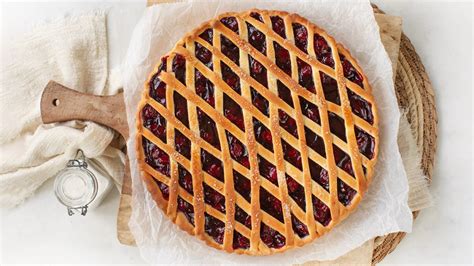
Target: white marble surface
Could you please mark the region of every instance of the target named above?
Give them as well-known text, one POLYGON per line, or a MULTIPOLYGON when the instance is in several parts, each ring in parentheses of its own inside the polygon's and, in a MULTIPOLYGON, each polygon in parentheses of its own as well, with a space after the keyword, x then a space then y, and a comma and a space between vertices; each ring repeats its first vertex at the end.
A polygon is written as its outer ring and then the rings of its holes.
MULTIPOLYGON (((472 26, 473 8, 471 3, 463 2, 450 3, 446 2, 373 1, 388 13, 402 16, 404 20, 404 30, 415 46, 429 74, 435 90, 439 119, 439 135, 437 161, 431 189, 435 199, 435 206, 421 212, 414 225, 413 232, 404 239, 396 250, 384 260, 383 264, 472 264, 472 128, 472 93, 473 31, 472 26)), ((143 263, 137 248, 120 245, 116 238, 116 218, 119 194, 114 190, 96 210, 83 217, 78 216, 68 217, 65 210, 56 200, 52 191, 52 181, 44 184, 33 197, 17 208, 1 211, 0 263, 143 263)), ((131 31, 144 9, 144 0, 135 3, 99 2, 84 2, 71 4, 59 3, 16 3, 2 4, 1 33, 2 56, 6 53, 14 38, 26 31, 35 23, 67 13, 76 13, 99 8, 108 10, 109 20, 110 67, 117 65, 125 53, 131 31)))

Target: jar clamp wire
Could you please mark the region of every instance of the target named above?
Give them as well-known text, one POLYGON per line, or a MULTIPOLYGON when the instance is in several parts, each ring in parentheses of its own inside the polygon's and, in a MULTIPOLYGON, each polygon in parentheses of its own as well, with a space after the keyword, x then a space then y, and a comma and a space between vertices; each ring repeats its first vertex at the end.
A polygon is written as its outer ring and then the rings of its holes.
POLYGON ((75 212, 80 212, 83 216, 87 214, 88 205, 96 198, 98 190, 98 183, 97 179, 93 173, 87 169, 88 165, 85 157, 83 151, 79 149, 74 159, 68 161, 67 166, 57 174, 54 184, 54 189, 56 197, 63 205, 67 207, 68 213, 71 217, 75 212))

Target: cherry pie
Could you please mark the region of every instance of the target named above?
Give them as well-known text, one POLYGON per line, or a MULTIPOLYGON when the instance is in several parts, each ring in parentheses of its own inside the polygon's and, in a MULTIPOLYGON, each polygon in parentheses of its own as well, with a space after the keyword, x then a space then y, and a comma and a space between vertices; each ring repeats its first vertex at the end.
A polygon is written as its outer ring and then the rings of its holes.
POLYGON ((327 232, 342 220, 358 205, 371 180, 378 151, 378 118, 370 86, 361 69, 347 50, 324 31, 300 16, 278 11, 251 10, 243 13, 227 13, 205 23, 181 39, 170 53, 164 56, 150 76, 139 106, 137 142, 138 159, 142 176, 152 196, 170 219, 182 229, 198 237, 214 248, 241 254, 264 255, 279 252, 310 242, 327 232))

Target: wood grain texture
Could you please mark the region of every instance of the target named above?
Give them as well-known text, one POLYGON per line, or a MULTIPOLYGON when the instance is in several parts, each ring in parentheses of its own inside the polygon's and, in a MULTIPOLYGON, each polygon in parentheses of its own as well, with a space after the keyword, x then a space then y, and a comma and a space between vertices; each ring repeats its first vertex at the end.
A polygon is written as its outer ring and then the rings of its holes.
MULTIPOLYGON (((127 122, 123 92, 112 96, 99 96, 81 93, 68 88, 54 81, 50 81, 45 88, 43 92, 40 104, 41 116, 44 124, 74 120, 85 120, 99 123, 115 130, 127 141, 129 134, 129 130, 127 122)), ((135 241, 129 229, 128 224, 131 213, 131 192, 132 194, 129 162, 127 156, 125 167, 119 209, 119 213, 117 217, 117 233, 119 241, 124 244, 130 245, 134 245, 135 241)))
POLYGON ((130 219, 132 212, 131 202, 132 200, 132 182, 130 174, 130 170, 129 161, 127 156, 122 187, 122 191, 120 199, 119 208, 119 212, 117 216, 117 237, 122 244, 127 245, 136 245, 135 240, 129 228, 128 223, 130 219))
POLYGON ((120 199, 119 208, 117 216, 117 237, 120 243, 127 245, 136 245, 135 239, 132 234, 128 225, 132 212, 132 182, 130 174, 130 170, 129 161, 127 156, 123 179, 121 195, 120 199))
POLYGON ((126 139, 128 139, 129 132, 125 110, 125 105, 122 93, 111 96, 100 96, 82 93, 76 91, 68 88, 54 81, 50 81, 46 86, 43 92, 40 105, 42 121, 46 124, 48 123, 61 122, 73 120, 86 120, 95 122, 116 130, 126 139))
POLYGON ((147 0, 147 6, 151 6, 157 4, 168 3, 172 3, 181 2, 178 0, 147 0))

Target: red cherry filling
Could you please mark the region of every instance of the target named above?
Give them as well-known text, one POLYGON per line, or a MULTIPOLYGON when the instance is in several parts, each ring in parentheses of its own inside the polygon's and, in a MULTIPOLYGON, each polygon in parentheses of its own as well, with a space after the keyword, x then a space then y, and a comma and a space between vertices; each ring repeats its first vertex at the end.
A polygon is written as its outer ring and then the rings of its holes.
POLYGON ((360 117, 372 125, 374 121, 373 118, 372 108, 371 104, 364 99, 360 96, 351 91, 351 90, 347 89, 348 96, 353 113, 360 117))
POLYGON ((338 200, 345 206, 349 205, 356 194, 357 192, 338 178, 338 200))
POLYGON ((193 195, 193 191, 192 176, 186 169, 179 164, 178 165, 178 181, 181 187, 186 190, 186 191, 192 195, 193 195))
POLYGON ((267 99, 265 98, 253 88, 251 86, 251 96, 253 105, 265 115, 268 117, 269 115, 269 103, 267 99))
POLYGON ((327 205, 313 195, 312 197, 313 209, 313 213, 315 220, 322 224, 323 226, 327 226, 331 220, 331 215, 330 210, 327 205))
POLYGON ((325 157, 325 147, 324 140, 319 136, 308 128, 306 126, 305 129, 305 136, 307 145, 318 153, 323 157, 325 157))
POLYGON ((277 175, 277 170, 275 166, 269 162, 259 155, 258 156, 259 172, 261 176, 262 176, 267 179, 272 183, 277 186, 278 186, 277 175))
POLYGON ((250 180, 239 173, 237 171, 233 170, 233 175, 234 187, 237 192, 249 202, 251 202, 250 194, 251 192, 251 185, 250 180))
POLYGON ((206 213, 205 214, 205 232, 214 239, 217 243, 222 244, 224 238, 225 226, 224 222, 223 222, 216 218, 206 213))
POLYGON ((170 175, 170 162, 169 155, 159 148, 153 143, 144 137, 142 139, 142 144, 144 149, 145 157, 145 162, 159 172, 169 177, 170 175))
POLYGON ((167 125, 165 118, 160 114, 151 106, 147 104, 143 107, 142 112, 143 125, 148 129, 156 136, 165 143, 166 143, 166 123, 167 125))
POLYGON ((175 114, 176 118, 180 121, 187 127, 189 127, 188 115, 187 104, 187 100, 174 90, 173 97, 174 102, 175 114))
POLYGON ((254 131, 256 140, 263 146, 271 151, 273 151, 272 137, 270 130, 262 124, 259 120, 255 119, 253 119, 254 131))
POLYGON ((306 27, 298 23, 294 23, 292 24, 294 35, 295 41, 295 45, 301 50, 306 53, 307 53, 308 34, 307 31, 306 27))
POLYGON ((354 174, 352 166, 351 159, 348 154, 347 154, 338 147, 333 144, 333 151, 335 159, 335 161, 338 167, 342 169, 350 175, 354 177, 354 174))
POLYGON ((306 210, 305 201, 305 194, 303 186, 301 185, 296 181, 288 175, 285 176, 286 180, 287 186, 289 196, 296 202, 299 207, 305 211, 306 210))
POLYGON ((331 77, 322 72, 320 72, 320 76, 323 90, 324 94, 326 100, 334 103, 340 105, 340 98, 339 94, 337 81, 331 77))
POLYGON ((155 182, 158 186, 161 192, 163 197, 165 200, 169 200, 169 187, 165 184, 155 179, 154 180, 155 182))
POLYGON ((204 197, 205 202, 210 205, 217 210, 223 213, 225 213, 226 208, 225 203, 225 197, 205 183, 203 183, 204 197))
POLYGON ((264 188, 260 187, 260 206, 262 210, 263 210, 278 220, 283 223, 284 222, 283 218, 282 207, 281 201, 277 199, 277 198, 267 191, 264 188))
POLYGON ((152 120, 154 120, 159 113, 151 106, 148 104, 147 104, 143 107, 142 112, 142 119, 146 122, 152 120))
POLYGON ((317 34, 314 34, 314 48, 317 59, 324 64, 334 68, 334 60, 332 56, 332 50, 325 39, 321 36, 317 34))
POLYGON ((276 64, 282 71, 291 76, 291 64, 290 55, 288 51, 277 43, 278 42, 273 42, 274 46, 275 54, 275 58, 276 64))
POLYGON ((249 168, 249 162, 248 153, 246 148, 244 144, 227 131, 226 130, 226 135, 229 146, 229 148, 230 154, 233 159, 241 164, 247 168, 249 168))
POLYGON ((294 231, 300 238, 304 238, 305 237, 309 234, 307 226, 300 221, 292 214, 291 216, 292 222, 292 227, 294 231))
POLYGON ((240 49, 231 41, 227 38, 225 36, 221 35, 221 52, 236 64, 239 65, 239 55, 240 49))
POLYGON ((224 182, 224 178, 222 162, 218 159, 203 149, 201 149, 201 157, 202 169, 210 175, 214 177, 223 182, 224 182))
POLYGON ((168 56, 166 56, 161 58, 161 63, 158 68, 158 72, 153 76, 149 85, 150 92, 149 90, 149 92, 150 96, 158 102, 165 106, 166 106, 166 84, 158 77, 159 75, 162 71, 166 71, 167 63, 168 56))
POLYGON ((277 231, 263 223, 261 223, 260 237, 262 240, 268 247, 278 249, 286 245, 286 238, 281 234, 277 231))
POLYGON ((249 215, 237 205, 235 205, 235 220, 246 226, 247 228, 251 229, 252 225, 251 224, 251 216, 249 215))
POLYGON ((251 24, 247 22, 246 21, 248 32, 248 40, 250 44, 260 52, 265 55, 266 55, 266 37, 262 32, 257 29, 251 24))
POLYGON ((184 85, 186 85, 185 77, 186 69, 186 62, 185 58, 181 55, 179 54, 175 54, 177 55, 173 58, 172 65, 172 70, 175 74, 176 79, 177 79, 184 85))
POLYGON ((214 97, 214 84, 208 79, 197 69, 195 69, 195 86, 196 94, 198 95, 208 103, 212 106, 214 107, 215 100, 214 97))
POLYGON ((249 59, 250 73, 251 77, 252 77, 265 87, 268 88, 267 73, 267 69, 259 62, 249 55, 249 59))
POLYGON ((158 70, 157 74, 161 73, 162 71, 166 71, 167 66, 167 62, 168 56, 165 56, 161 58, 161 62, 158 68, 158 70))
POLYGON ((191 158, 190 154, 191 144, 190 140, 179 131, 175 129, 175 149, 182 155, 189 159, 191 158))
POLYGON ((310 159, 308 160, 309 164, 311 178, 320 185, 327 191, 329 191, 329 179, 328 172, 318 164, 310 159))
POLYGON ((220 143, 217 132, 217 128, 214 120, 213 120, 205 113, 199 108, 197 106, 197 110, 200 134, 201 138, 202 138, 215 147, 215 148, 220 149, 220 143))
POLYGON ((238 22, 236 18, 234 17, 225 17, 220 20, 226 27, 235 32, 238 34, 239 32, 238 26, 238 22))
POLYGON ((300 96, 299 98, 302 111, 302 114, 306 116, 313 121, 319 125, 320 125, 320 117, 318 107, 314 104, 308 101, 304 98, 300 96))
POLYGON ((300 152, 293 147, 289 144, 286 141, 282 140, 282 146, 284 155, 284 159, 289 162, 296 167, 301 170, 302 170, 302 167, 301 156, 300 152))
POLYGON ((250 247, 250 243, 249 239, 245 237, 236 231, 234 231, 233 238, 233 249, 247 249, 250 247))
POLYGON ((375 148, 375 142, 374 138, 363 130, 356 126, 355 125, 355 130, 356 138, 360 153, 364 155, 369 159, 373 159, 375 148))
POLYGON ((241 92, 240 84, 240 80, 239 76, 232 71, 229 66, 228 66, 223 62, 221 60, 221 68, 222 78, 226 84, 230 86, 233 90, 240 94, 241 92))
POLYGON ((298 138, 297 126, 296 123, 295 119, 291 118, 287 113, 279 109, 278 111, 279 115, 279 123, 281 127, 282 127, 292 135, 297 138, 298 138))
POLYGON ((245 131, 242 109, 239 105, 226 94, 224 94, 224 102, 223 106, 224 110, 224 116, 227 118, 243 131, 245 131))
POLYGON ((255 12, 251 12, 250 14, 250 18, 251 17, 263 23, 263 19, 259 13, 255 12))
POLYGON ((344 55, 340 54, 339 54, 343 69, 344 75, 346 78, 363 88, 363 78, 361 74, 356 70, 349 60, 346 59, 344 55))
POLYGON ((292 98, 291 91, 282 83, 278 80, 277 81, 278 96, 285 102, 289 105, 289 106, 294 107, 292 98))
POLYGON ((209 28, 202 32, 199 36, 200 37, 206 41, 210 44, 212 45, 213 41, 213 30, 209 28))
POLYGON ((277 16, 271 16, 272 28, 275 32, 283 38, 286 38, 285 28, 284 21, 281 17, 277 16))
POLYGON ((210 69, 212 70, 213 69, 212 54, 210 51, 199 43, 197 42, 195 42, 195 54, 198 59, 210 69))
POLYGON ((194 225, 194 210, 193 205, 184 200, 179 196, 178 197, 177 202, 178 204, 177 209, 184 214, 188 221, 193 225, 194 225))
MULTIPOLYGON (((145 161, 158 171, 169 176, 170 157, 166 153, 144 137, 145 161)), ((166 143, 166 119, 148 104, 142 111, 143 125, 166 143)), ((221 149, 215 122, 198 108, 197 109, 201 137, 215 147, 221 149)), ((282 202, 264 189, 260 187, 260 204, 262 209, 283 223, 282 202)), ((373 125, 373 116, 370 103, 348 89, 348 95, 353 112, 373 125)), ((214 107, 214 85, 196 69, 195 74, 196 94, 214 107)), ((231 157, 249 169, 248 153, 245 145, 226 130, 231 157)), ((223 169, 222 162, 201 148, 202 169, 223 182, 223 169)), ((224 115, 241 129, 245 131, 241 107, 224 93, 224 115)), ((334 67, 331 48, 322 36, 314 34, 314 47, 317 59, 328 66, 334 67)), ((282 248, 286 243, 285 237, 262 222, 260 235, 264 243, 271 248, 282 248)), ((205 212, 205 231, 218 243, 223 244, 225 224, 205 212)), ((356 136, 360 152, 370 159, 374 156, 375 141, 373 137, 359 128, 355 127, 356 136)), ((326 100, 340 105, 340 99, 336 81, 325 73, 320 73, 321 81, 326 100)), ((311 66, 297 58, 299 84, 315 94, 315 88, 311 66)), ((204 201, 224 214, 226 209, 224 196, 204 183, 204 201)), ((289 195, 304 211, 305 207, 304 187, 286 174, 286 179, 289 195)), ((315 219, 326 227, 331 220, 329 207, 313 195, 312 200, 315 219)), ((265 147, 273 152, 271 131, 254 118, 254 130, 257 141, 265 147)), ((277 43, 274 43, 276 58, 276 65, 287 74, 291 76, 291 64, 289 52, 277 43)), ((262 53, 266 54, 266 36, 252 25, 247 23, 250 44, 262 53)), ((160 80, 157 73, 150 84, 150 96, 162 104, 166 106, 166 84, 160 80)), ((251 181, 234 170, 233 173, 235 190, 250 202, 251 181)), ((262 85, 267 86, 267 69, 259 62, 249 56, 250 75, 262 85)), ((221 62, 222 79, 233 89, 241 94, 240 79, 225 62, 221 62)), ((184 125, 189 126, 186 99, 174 91, 175 115, 184 125)), ((312 179, 329 191, 328 172, 314 162, 309 160, 312 179)), ((308 35, 306 27, 294 22, 293 27, 296 47, 307 53, 308 35)), ((362 87, 363 77, 344 56, 340 55, 345 77, 362 87)), ((278 186, 276 167, 258 155, 260 174, 278 186)), ((338 199, 344 206, 348 206, 357 192, 338 178, 338 199)), ((305 127, 305 134, 308 145, 325 158, 325 147, 321 137, 305 127)), ((282 139, 282 144, 285 160, 302 170, 300 153, 282 139)), ((346 141, 344 119, 329 111, 331 132, 346 141)), ((234 62, 239 65, 239 48, 225 37, 221 36, 222 52, 234 62)), ((175 129, 175 140, 176 150, 189 159, 191 144, 190 140, 179 131, 175 129)), ((185 84, 186 64, 184 56, 176 55, 172 61, 172 70, 179 81, 185 84)), ((333 145, 337 165, 353 176, 353 171, 350 158, 344 151, 333 145)), ((296 121, 283 111, 279 110, 279 125, 298 139, 296 121)), ((317 106, 300 97, 301 108, 304 115, 320 125, 320 118, 317 106)), ((209 68, 213 68, 212 53, 199 43, 195 43, 195 56, 209 68)), ((179 185, 193 195, 192 175, 178 163, 179 185)), ((251 87, 252 103, 268 117, 269 103, 265 98, 251 87)), ((194 206, 178 196, 178 211, 182 212, 190 222, 194 224, 194 206)), ((233 241, 233 249, 247 249, 251 246, 249 239, 234 230, 233 241)), ((277 80, 278 96, 289 105, 293 107, 291 91, 281 82, 277 80)), ((309 235, 307 226, 291 214, 293 230, 301 238, 309 235)), ((284 38, 286 37, 283 18, 271 17, 272 27, 275 32, 284 38)), ((251 217, 236 205, 235 220, 251 228, 251 217)), ((235 32, 240 31, 236 17, 227 17, 220 20, 224 25, 235 32)), ((169 199, 169 187, 160 181, 155 180, 164 198, 169 199)), ((212 45, 213 30, 208 28, 199 36, 212 45)), ((262 22, 260 14, 253 12, 250 16, 262 22)), ((166 60, 164 60, 159 71, 166 70, 166 60)))
POLYGON ((341 117, 331 112, 328 112, 328 116, 330 127, 330 131, 342 140, 345 141, 346 141, 346 135, 344 121, 341 117))
POLYGON ((150 97, 151 97, 161 104, 165 106, 166 106, 166 83, 161 80, 158 76, 158 73, 153 76, 152 81, 150 84, 150 93, 149 91, 150 97))
POLYGON ((316 93, 315 88, 315 86, 312 74, 312 68, 310 65, 298 58, 297 59, 298 72, 299 80, 299 84, 305 88, 309 91, 313 93, 316 93))

